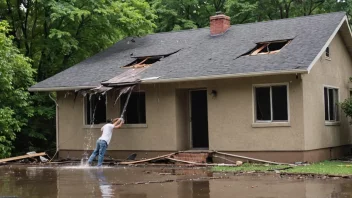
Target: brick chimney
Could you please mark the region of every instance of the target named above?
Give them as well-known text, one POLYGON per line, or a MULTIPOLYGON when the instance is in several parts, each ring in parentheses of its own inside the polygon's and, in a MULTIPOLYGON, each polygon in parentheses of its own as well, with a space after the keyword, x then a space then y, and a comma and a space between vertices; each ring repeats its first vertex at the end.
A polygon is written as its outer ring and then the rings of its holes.
POLYGON ((225 33, 228 29, 230 26, 230 17, 229 17, 225 15, 220 12, 217 12, 215 16, 211 16, 210 19, 210 32, 211 36, 219 35, 225 33))

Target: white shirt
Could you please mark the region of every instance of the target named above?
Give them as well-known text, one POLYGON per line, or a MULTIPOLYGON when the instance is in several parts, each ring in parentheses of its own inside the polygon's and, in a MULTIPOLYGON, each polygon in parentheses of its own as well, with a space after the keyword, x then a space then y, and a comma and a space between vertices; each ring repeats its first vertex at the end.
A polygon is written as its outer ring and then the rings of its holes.
POLYGON ((114 125, 112 124, 105 124, 102 128, 103 134, 102 132, 102 136, 98 139, 100 140, 103 140, 107 142, 108 145, 111 139, 112 135, 112 134, 114 127, 114 125))

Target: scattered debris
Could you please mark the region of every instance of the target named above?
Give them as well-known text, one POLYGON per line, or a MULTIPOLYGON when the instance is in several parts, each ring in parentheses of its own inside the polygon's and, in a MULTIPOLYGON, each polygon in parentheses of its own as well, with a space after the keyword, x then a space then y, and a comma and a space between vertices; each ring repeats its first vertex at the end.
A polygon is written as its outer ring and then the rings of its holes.
POLYGON ((164 183, 175 182, 192 181, 208 180, 223 179, 227 179, 230 177, 199 177, 201 178, 189 179, 169 179, 165 180, 149 181, 134 182, 130 183, 113 183, 110 185, 118 185, 122 186, 127 185, 134 185, 147 184, 164 183))
POLYGON ((170 154, 164 155, 152 158, 142 160, 127 162, 121 162, 118 164, 124 165, 135 164, 139 163, 148 162, 155 160, 161 159, 172 156, 173 155, 177 153, 172 153, 170 154))
POLYGON ((243 164, 243 162, 241 161, 236 161, 236 165, 239 166, 243 164))
POLYGON ((39 157, 42 163, 43 161, 44 163, 49 161, 50 160, 42 156, 39 156, 39 157))
POLYGON ((18 160, 29 158, 37 157, 42 156, 48 155, 44 152, 41 153, 29 152, 30 153, 22 156, 20 156, 14 157, 2 159, 0 159, 0 163, 5 162, 13 161, 18 160))
POLYGON ((214 153, 222 155, 229 156, 237 158, 246 159, 252 161, 260 162, 265 163, 277 165, 286 165, 295 166, 297 165, 286 163, 281 163, 269 161, 253 158, 237 155, 221 152, 215 151, 214 153))

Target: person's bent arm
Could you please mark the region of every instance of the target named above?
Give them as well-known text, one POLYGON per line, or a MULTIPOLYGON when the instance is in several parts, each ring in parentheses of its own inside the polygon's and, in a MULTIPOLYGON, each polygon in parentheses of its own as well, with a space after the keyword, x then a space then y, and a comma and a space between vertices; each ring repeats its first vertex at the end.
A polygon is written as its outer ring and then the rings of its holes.
POLYGON ((120 120, 120 118, 116 118, 112 120, 112 123, 116 123, 115 122, 120 120))
POLYGON ((120 119, 120 118, 115 122, 114 123, 114 128, 120 128, 123 124, 123 119, 120 119))

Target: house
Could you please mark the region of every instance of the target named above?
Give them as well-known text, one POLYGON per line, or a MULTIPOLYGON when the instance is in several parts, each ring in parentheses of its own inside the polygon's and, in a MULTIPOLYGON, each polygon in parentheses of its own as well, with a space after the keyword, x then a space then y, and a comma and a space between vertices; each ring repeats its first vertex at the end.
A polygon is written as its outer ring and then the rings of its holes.
POLYGON ((285 162, 308 161, 312 162, 339 157, 345 154, 351 153, 351 128, 347 119, 338 107, 338 103, 351 96, 349 79, 352 75, 352 41, 351 32, 344 12, 326 14, 230 26, 230 18, 221 14, 210 17, 210 28, 151 34, 140 38, 130 37, 120 41, 108 49, 89 58, 74 66, 31 87, 30 91, 57 92, 57 144, 60 157, 81 157, 84 151, 93 149, 96 139, 101 135, 100 128, 107 118, 119 117, 126 103, 128 94, 118 97, 120 92, 128 92, 128 86, 135 85, 127 106, 126 115, 126 124, 113 135, 107 154, 116 158, 123 158, 132 153, 137 153, 139 157, 151 157, 181 150, 205 149, 221 151, 263 159, 285 162))

